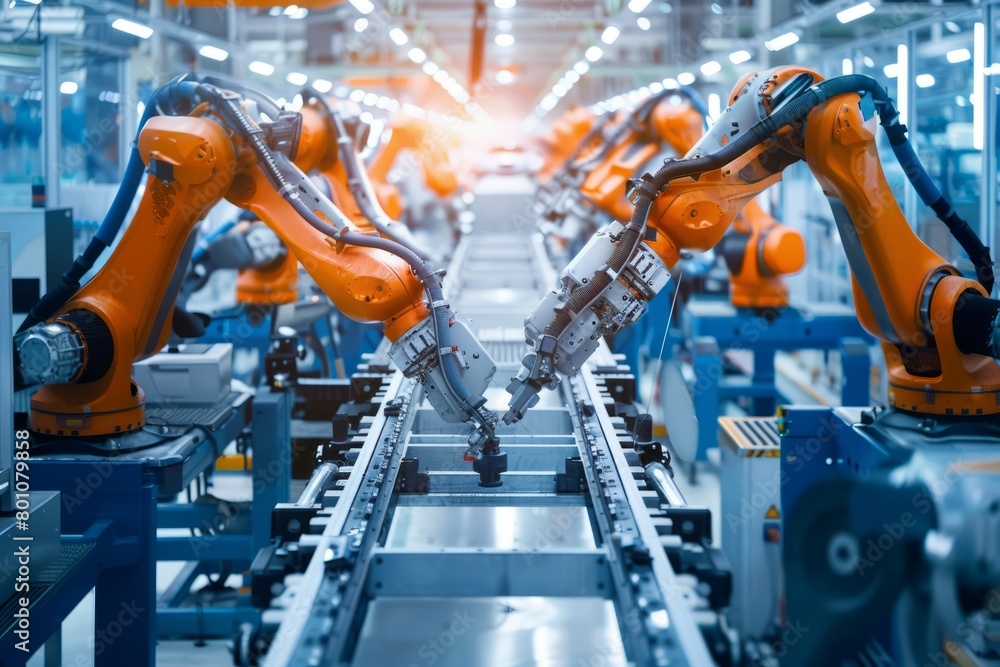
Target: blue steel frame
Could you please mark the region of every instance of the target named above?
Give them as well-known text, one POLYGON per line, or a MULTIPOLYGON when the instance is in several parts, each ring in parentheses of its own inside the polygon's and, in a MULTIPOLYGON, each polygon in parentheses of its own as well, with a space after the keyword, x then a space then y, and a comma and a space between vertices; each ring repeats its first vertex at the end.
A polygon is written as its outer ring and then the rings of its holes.
MULTIPOLYGON (((187 565, 158 601, 156 629, 159 637, 181 636, 230 637, 242 621, 256 622, 260 614, 247 602, 233 607, 198 608, 181 606, 194 580, 201 574, 217 571, 213 566, 221 561, 232 561, 235 571, 245 571, 259 550, 269 544, 271 529, 271 511, 274 506, 289 499, 291 470, 291 409, 294 395, 289 392, 272 392, 262 388, 254 399, 251 425, 254 462, 252 474, 253 494, 250 510, 251 532, 229 532, 219 535, 157 537, 156 558, 161 561, 188 561, 187 565)), ((156 517, 156 528, 196 528, 213 525, 218 511, 212 506, 189 504, 166 504, 159 507, 156 517)), ((220 449, 237 436, 244 425, 241 420, 237 428, 221 429, 217 444, 220 449)))
MULTIPOLYGON (((61 491, 62 548, 77 546, 81 550, 62 576, 40 594, 31 607, 31 650, 35 650, 60 629, 63 620, 91 590, 95 589, 95 667, 126 665, 151 665, 155 663, 155 538, 156 476, 142 461, 103 460, 95 461, 35 459, 31 465, 32 485, 36 488, 61 491)), ((24 664, 27 656, 14 648, 15 636, 0 637, 0 665, 24 664)))
MULTIPOLYGON (((195 577, 209 571, 218 561, 233 561, 237 571, 247 569, 255 554, 270 541, 271 508, 289 499, 291 466, 290 426, 292 394, 262 390, 253 401, 252 433, 255 458, 250 524, 252 531, 203 537, 157 537, 157 528, 197 527, 214 523, 216 508, 191 504, 159 504, 158 470, 150 461, 116 458, 82 460, 34 458, 31 464, 32 487, 61 492, 62 547, 80 547, 80 553, 59 579, 40 594, 31 607, 32 651, 37 650, 91 589, 96 589, 95 630, 105 630, 109 640, 95 639, 95 667, 155 663, 155 637, 178 636, 231 637, 242 621, 258 622, 260 613, 247 603, 228 608, 180 607, 195 577), (177 560, 190 561, 159 601, 156 597, 156 561, 177 560), (127 623, 120 618, 126 611, 127 623)), ((246 422, 239 410, 204 443, 215 454, 239 434, 246 422)), ((183 480, 186 484, 215 462, 200 448, 185 463, 183 480)), ((21 664, 27 656, 14 648, 15 636, 0 637, 0 664, 21 664)))
POLYGON ((703 312, 691 303, 684 309, 684 329, 692 343, 693 368, 696 380, 693 395, 698 427, 698 448, 696 460, 706 461, 708 449, 717 445, 717 421, 722 401, 745 397, 751 398, 753 416, 773 415, 777 404, 785 399, 775 385, 775 356, 778 351, 808 349, 840 351, 843 368, 842 405, 869 406, 870 365, 869 348, 873 341, 860 325, 854 312, 847 308, 818 312, 790 307, 768 313, 768 317, 750 309, 716 308, 703 312), (734 349, 749 349, 753 352, 754 369, 751 376, 731 376, 724 373, 723 352, 734 349))

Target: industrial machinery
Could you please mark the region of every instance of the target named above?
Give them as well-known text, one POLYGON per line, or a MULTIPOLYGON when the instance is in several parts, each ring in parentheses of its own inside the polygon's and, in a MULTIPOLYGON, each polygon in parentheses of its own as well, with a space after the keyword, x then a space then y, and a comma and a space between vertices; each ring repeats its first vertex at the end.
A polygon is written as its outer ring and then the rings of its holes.
POLYGON ((826 80, 804 67, 782 67, 745 76, 738 83, 720 120, 689 154, 631 182, 630 197, 636 207, 628 225, 617 224, 593 238, 562 274, 562 289, 547 296, 526 321, 526 335, 533 348, 509 388, 513 399, 503 422, 514 425, 537 400, 541 388, 559 386, 560 376, 576 374, 605 337, 639 318, 685 248, 711 248, 746 202, 779 179, 784 167, 803 159, 828 194, 851 268, 857 314, 864 328, 881 341, 889 376, 889 409, 861 414, 820 412, 815 420, 804 410, 789 410, 781 426, 784 469, 819 468, 824 475, 798 476, 782 489, 785 524, 784 561, 788 620, 802 619, 810 631, 787 646, 787 664, 824 664, 857 655, 875 641, 899 654, 936 644, 950 653, 986 656, 993 650, 988 628, 968 633, 950 622, 983 607, 997 581, 986 558, 970 559, 996 549, 995 530, 983 531, 1000 491, 985 472, 995 468, 995 415, 1000 412, 1000 302, 989 297, 994 282, 989 251, 942 197, 917 160, 891 99, 875 80, 858 74, 826 80), (967 279, 915 237, 886 183, 874 144, 878 123, 885 129, 893 150, 920 197, 949 228, 976 267, 977 279, 967 279), (950 473, 955 480, 946 493, 926 495, 927 511, 907 516, 902 534, 884 520, 915 498, 914 493, 950 473), (881 530, 910 546, 864 555, 870 538, 877 548, 881 530), (896 613, 926 620, 898 628, 885 620, 901 597, 911 603, 896 613))
POLYGON ((568 160, 584 143, 584 139, 588 137, 597 120, 594 114, 585 107, 574 105, 561 114, 552 125, 546 135, 537 141, 546 159, 536 175, 543 184, 550 180, 556 173, 564 168, 568 160))
POLYGON ((50 292, 33 310, 16 339, 17 366, 22 384, 45 383, 32 399, 31 429, 52 436, 98 435, 133 431, 144 425, 143 392, 130 378, 131 364, 161 349, 166 340, 179 281, 172 279, 189 257, 191 231, 206 211, 223 198, 256 214, 270 226, 345 315, 363 321, 384 321, 396 364, 428 384, 430 400, 448 421, 477 421, 476 451, 486 443, 488 455, 497 444, 491 430, 496 419, 483 409, 482 392, 494 371, 489 357, 461 322, 454 320, 440 286, 440 279, 412 250, 390 240, 361 234, 291 161, 301 147, 307 151, 311 143, 299 140, 301 134, 316 131, 316 117, 302 130, 303 115, 285 112, 263 96, 244 89, 244 97, 210 82, 176 81, 161 91, 147 108, 187 109, 191 115, 145 116, 127 178, 107 222, 115 232, 146 164, 150 177, 135 217, 113 256, 90 282, 81 288, 74 282, 107 244, 107 234, 100 230, 92 246, 65 277, 61 293, 50 292), (150 238, 162 243, 160 251, 148 257, 150 238), (138 263, 133 247, 146 249, 138 263), (272 120, 254 119, 259 110, 272 120))
MULTIPOLYGON (((387 342, 377 351, 357 385, 352 413, 362 413, 356 434, 323 445, 315 472, 300 500, 274 509, 272 546, 261 551, 252 568, 254 605, 265 609, 259 629, 248 625, 235 643, 237 665, 325 664, 406 667, 413 663, 449 666, 530 664, 691 665, 732 664, 737 646, 722 617, 732 585, 725 562, 711 542, 711 513, 687 503, 672 480, 668 457, 649 435, 649 420, 636 409, 636 381, 603 344, 581 374, 567 379, 519 424, 498 430, 510 460, 502 488, 483 489, 470 472, 455 468, 455 454, 465 449, 466 427, 444 422, 429 406, 423 386, 388 369, 387 342)), ((448 273, 453 305, 479 327, 476 333, 504 371, 512 371, 519 359, 521 304, 542 294, 554 277, 548 256, 529 237, 504 234, 506 220, 498 214, 493 227, 478 226, 461 244, 448 273), (498 276, 487 269, 499 261, 509 269, 498 276)), ((502 384, 494 382, 486 392, 491 401, 503 400, 502 384)))
POLYGON ((448 257, 474 217, 468 207, 473 199, 467 177, 461 170, 454 157, 457 139, 447 128, 433 125, 429 120, 418 119, 400 113, 390 119, 383 134, 384 138, 368 159, 367 170, 377 197, 389 214, 405 222, 412 231, 435 231, 428 227, 448 226, 451 245, 443 257, 448 257))
POLYGON ((423 259, 428 259, 428 253, 420 248, 407 227, 384 211, 373 187, 371 179, 360 157, 358 148, 366 143, 370 127, 357 117, 345 118, 335 106, 323 96, 307 89, 302 92, 306 103, 301 110, 302 128, 295 160, 296 165, 305 173, 316 171, 325 179, 331 191, 333 200, 353 224, 361 229, 372 229, 404 246, 423 259))
MULTIPOLYGON (((679 359, 668 361, 658 382, 690 395, 689 400, 675 401, 664 407, 664 421, 675 445, 692 454, 685 457, 703 462, 716 439, 715 420, 727 400, 752 397, 746 407, 751 414, 772 415, 779 393, 776 387, 775 356, 779 350, 820 349, 842 352, 845 379, 843 397, 851 403, 867 404, 869 371, 865 335, 852 311, 846 306, 789 307, 788 287, 782 278, 802 269, 806 253, 801 233, 777 221, 753 198, 744 206, 717 248, 729 272, 729 304, 714 297, 695 297, 672 303, 670 290, 664 290, 655 308, 638 325, 619 332, 610 342, 615 351, 624 353, 634 372, 639 373, 642 347, 663 358, 678 344, 685 346, 684 363, 679 359), (752 370, 735 367, 726 354, 745 347, 740 339, 748 332, 755 333, 752 370), (710 374, 717 382, 705 383, 698 377, 710 374), (688 362, 696 380, 682 365, 688 362), (681 315, 670 317, 675 308, 681 315)), ((627 220, 632 206, 625 196, 627 181, 667 149, 680 156, 689 152, 701 136, 704 111, 698 97, 682 89, 663 91, 644 102, 620 124, 606 114, 552 181, 539 189, 539 200, 545 207, 543 227, 557 237, 589 236, 609 220, 627 220)), ((693 480, 697 469, 692 462, 687 471, 693 480)))
POLYGON ((377 184, 376 189, 379 199, 388 210, 388 203, 393 202, 398 209, 397 216, 403 213, 397 193, 389 180, 389 176, 399 157, 405 151, 413 152, 415 161, 420 167, 428 187, 439 196, 444 197, 453 193, 461 185, 457 167, 453 163, 446 148, 452 144, 444 129, 435 129, 426 122, 401 114, 394 117, 388 124, 388 139, 379 145, 368 166, 369 177, 377 184))

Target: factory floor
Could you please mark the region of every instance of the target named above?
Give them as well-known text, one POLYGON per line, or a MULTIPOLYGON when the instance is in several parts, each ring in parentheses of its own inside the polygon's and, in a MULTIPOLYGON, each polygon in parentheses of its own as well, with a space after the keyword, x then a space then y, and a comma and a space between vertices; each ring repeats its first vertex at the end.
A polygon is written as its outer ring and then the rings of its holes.
MULTIPOLYGON (((158 641, 156 654, 158 667, 190 667, 194 665, 232 665, 228 639, 214 639, 200 642, 194 639, 172 639, 158 641)), ((92 591, 63 622, 62 657, 61 666, 92 665, 92 646, 94 634, 93 610, 94 596, 92 591)), ((676 477, 678 485, 691 505, 707 506, 715 517, 720 516, 720 487, 718 475, 718 449, 709 451, 709 461, 699 465, 697 483, 692 485, 685 474, 679 470, 676 477)), ((215 473, 210 489, 213 494, 222 498, 246 498, 252 485, 249 476, 243 473, 215 473)), ((165 591, 184 563, 164 562, 157 565, 157 595, 165 591)), ((27 664, 28 667, 45 667, 44 648, 37 652, 27 664)), ((239 575, 233 575, 227 583, 233 588, 241 584, 239 575)), ((717 520, 713 528, 713 538, 718 545, 720 528, 717 520)), ((205 580, 195 580, 195 588, 202 586, 205 580)))

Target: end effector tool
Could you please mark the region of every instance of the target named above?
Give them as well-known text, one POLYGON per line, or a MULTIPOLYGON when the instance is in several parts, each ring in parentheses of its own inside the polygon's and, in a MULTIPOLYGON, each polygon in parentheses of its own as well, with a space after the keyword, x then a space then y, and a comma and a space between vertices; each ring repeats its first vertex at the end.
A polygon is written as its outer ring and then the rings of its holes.
POLYGON ((605 230, 596 234, 560 275, 560 290, 549 292, 525 321, 526 341, 533 349, 522 361, 523 367, 506 389, 511 395, 510 408, 503 418, 506 424, 517 423, 538 401, 542 388, 555 389, 561 376, 570 376, 579 371, 598 347, 602 337, 613 334, 639 319, 650 301, 668 282, 670 274, 664 262, 645 244, 640 243, 617 275, 609 268, 609 262, 619 243, 624 227, 616 221, 605 230), (571 304, 578 293, 587 296, 583 306, 574 311, 571 304), (594 285, 607 284, 591 296, 594 285), (611 279, 594 280, 604 273, 611 279))
POLYGON ((416 377, 424 386, 425 396, 439 415, 447 422, 458 423, 473 421, 479 427, 470 439, 470 445, 484 446, 497 443, 494 430, 498 420, 496 415, 485 407, 486 400, 483 395, 497 369, 493 360, 465 323, 450 316, 447 324, 436 324, 433 313, 404 334, 390 347, 390 356, 406 377, 416 377), (439 348, 442 344, 441 326, 447 327, 447 349, 439 348))

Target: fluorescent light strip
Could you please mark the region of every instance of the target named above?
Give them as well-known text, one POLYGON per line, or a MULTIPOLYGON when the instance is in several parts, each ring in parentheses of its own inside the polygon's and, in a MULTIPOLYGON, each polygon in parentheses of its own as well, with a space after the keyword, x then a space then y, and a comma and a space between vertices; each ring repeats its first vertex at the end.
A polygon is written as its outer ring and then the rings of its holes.
POLYGON ((869 2, 864 2, 838 12, 836 16, 840 22, 845 24, 871 14, 875 11, 875 7, 869 2))
POLYGON ((261 61, 253 61, 248 65, 248 69, 253 73, 263 76, 269 76, 273 74, 275 70, 274 66, 268 63, 261 61))
POLYGON ((405 45, 408 41, 408 37, 404 31, 397 27, 393 27, 389 32, 389 36, 392 41, 396 44, 400 46, 405 45))
POLYGON ((983 150, 985 145, 985 63, 986 59, 985 38, 985 25, 981 22, 976 22, 973 33, 974 38, 973 55, 974 70, 973 83, 973 147, 977 150, 983 150))
POLYGON ((374 4, 369 0, 349 0, 351 5, 353 5, 357 10, 363 14, 369 14, 373 12, 375 8, 374 4))
POLYGON ((111 24, 114 29, 124 32, 143 39, 147 39, 153 34, 154 30, 147 26, 122 18, 118 18, 111 24))
POLYGON ((972 56, 968 49, 963 48, 952 50, 947 52, 946 57, 949 63, 955 64, 970 60, 972 56))
POLYGON ((739 50, 730 54, 729 58, 732 64, 740 64, 749 61, 752 57, 750 52, 746 50, 739 50))
POLYGON ((204 45, 199 50, 199 54, 204 57, 213 60, 221 62, 226 60, 230 53, 224 49, 211 45, 204 45))
POLYGON ((787 32, 772 39, 765 42, 765 46, 768 50, 775 51, 781 50, 798 42, 800 38, 798 34, 794 32, 787 32))

